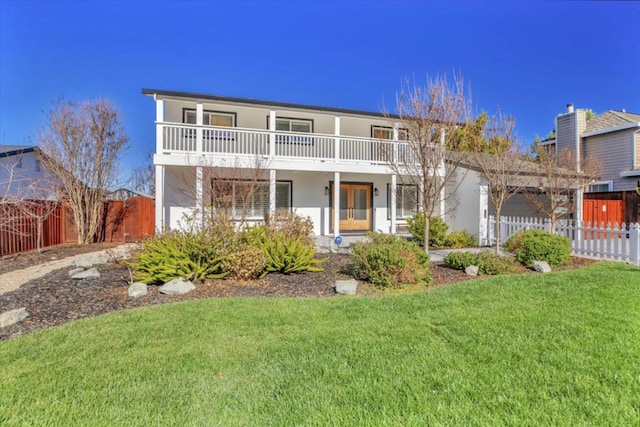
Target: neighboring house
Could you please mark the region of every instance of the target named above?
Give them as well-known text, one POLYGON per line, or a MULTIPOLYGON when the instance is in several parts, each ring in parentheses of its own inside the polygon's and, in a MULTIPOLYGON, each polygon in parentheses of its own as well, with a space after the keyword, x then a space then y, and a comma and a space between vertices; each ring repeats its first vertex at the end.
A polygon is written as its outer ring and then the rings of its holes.
POLYGON ((545 145, 558 150, 568 147, 575 151, 579 159, 592 155, 601 162, 601 180, 590 185, 585 192, 605 192, 636 191, 640 177, 640 114, 635 114, 624 111, 609 110, 586 120, 586 110, 574 108, 573 104, 568 104, 566 113, 558 115, 556 119, 556 136, 542 141, 540 145, 545 145))
POLYGON ((47 200, 53 198, 52 189, 44 184, 51 181, 50 176, 40 162, 41 150, 35 146, 20 145, 0 145, 0 198, 22 198, 47 200))
MULTIPOLYGON (((156 106, 156 148, 154 158, 156 170, 156 230, 177 228, 185 214, 191 214, 200 206, 211 205, 223 198, 228 204, 226 208, 232 216, 238 216, 239 207, 243 207, 246 220, 262 221, 266 213, 285 208, 310 217, 314 225, 314 233, 319 236, 362 234, 370 230, 394 233, 406 231, 406 218, 414 215, 417 209, 417 186, 404 185, 388 166, 389 152, 403 152, 403 128, 395 121, 398 117, 381 113, 164 90, 143 89, 141 93, 154 99, 156 106), (244 192, 255 169, 260 172, 256 190, 248 198, 244 192)), ((462 169, 458 178, 464 180, 454 200, 440 205, 446 221, 452 229, 465 229, 477 236, 485 236, 489 210, 485 187, 477 176, 467 179, 462 169)))

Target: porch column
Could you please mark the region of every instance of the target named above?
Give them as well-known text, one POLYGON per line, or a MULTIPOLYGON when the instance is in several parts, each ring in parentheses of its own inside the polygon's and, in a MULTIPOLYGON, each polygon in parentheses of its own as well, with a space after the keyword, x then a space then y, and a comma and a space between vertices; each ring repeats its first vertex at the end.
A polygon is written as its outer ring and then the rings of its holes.
MULTIPOLYGON (((391 213, 390 211, 391 225, 391 234, 397 234, 397 226, 396 224, 397 220, 396 216, 397 190, 397 177, 394 173, 391 177, 391 188, 390 195, 391 199, 390 204, 391 213)), ((394 129, 395 132, 398 129, 394 129)))
POLYGON ((333 219, 334 231, 334 236, 339 236, 340 234, 339 222, 340 208, 340 172, 334 172, 334 201, 333 205, 334 209, 333 219))
POLYGON ((161 154, 163 151, 163 129, 162 124, 164 121, 164 100, 156 99, 156 154, 161 154))
POLYGON ((583 191, 584 190, 580 189, 575 191, 575 202, 576 206, 575 213, 575 220, 582 221, 583 217, 583 191))
POLYGON ((276 111, 270 109, 269 116, 269 130, 271 131, 269 135, 269 155, 271 160, 275 159, 276 151, 276 139, 275 135, 276 127, 276 111))
POLYGON ((199 212, 198 213, 201 225, 204 225, 204 215, 205 215, 204 211, 203 190, 203 166, 196 166, 196 206, 199 212))
POLYGON ((165 165, 156 165, 155 168, 155 228, 157 233, 162 234, 165 230, 167 228, 164 223, 165 220, 164 215, 164 187, 165 165))
POLYGON ((487 246, 491 245, 491 239, 489 235, 489 227, 488 204, 488 184, 480 184, 479 191, 479 223, 478 242, 480 246, 487 246))
POLYGON ((334 119, 334 132, 336 136, 334 140, 334 158, 336 163, 338 163, 340 159, 340 140, 339 136, 341 131, 340 128, 340 118, 341 117, 337 116, 334 119))
POLYGON ((203 129, 199 126, 203 125, 203 103, 196 103, 196 124, 199 125, 196 130, 196 147, 195 151, 199 154, 203 152, 203 129))
POLYGON ((272 215, 276 212, 276 170, 270 168, 269 173, 269 214, 272 215))
POLYGON ((445 221, 446 203, 446 193, 445 188, 442 188, 440 192, 439 208, 440 212, 440 216, 443 221, 445 221))

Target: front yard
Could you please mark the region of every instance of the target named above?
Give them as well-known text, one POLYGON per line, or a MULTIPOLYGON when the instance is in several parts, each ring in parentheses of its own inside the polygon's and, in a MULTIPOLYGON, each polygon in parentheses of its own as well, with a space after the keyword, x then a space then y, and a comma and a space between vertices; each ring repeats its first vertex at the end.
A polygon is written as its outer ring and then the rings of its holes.
POLYGON ((314 299, 218 298, 121 311, 0 342, 0 425, 420 425, 638 425, 640 417, 640 269, 616 263, 598 263, 582 269, 542 275, 525 274, 480 279, 409 295, 314 299))

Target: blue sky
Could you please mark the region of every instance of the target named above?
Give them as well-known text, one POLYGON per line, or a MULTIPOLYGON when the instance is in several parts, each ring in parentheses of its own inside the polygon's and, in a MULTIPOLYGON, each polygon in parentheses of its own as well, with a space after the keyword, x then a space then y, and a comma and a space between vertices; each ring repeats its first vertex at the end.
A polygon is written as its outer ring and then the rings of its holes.
POLYGON ((0 144, 21 144, 35 141, 37 129, 43 125, 51 101, 63 95, 68 99, 108 98, 119 106, 133 147, 124 160, 125 168, 137 165, 154 149, 154 107, 151 99, 140 94, 142 87, 186 91, 377 111, 384 106, 391 111, 401 78, 459 71, 471 86, 475 110, 492 110, 498 105, 517 119, 519 134, 528 146, 536 133, 544 135, 552 129, 554 117, 565 110, 567 102, 599 113, 611 108, 640 113, 640 2, 537 2, 321 1, 239 2, 149 1, 0 1, 0 144))

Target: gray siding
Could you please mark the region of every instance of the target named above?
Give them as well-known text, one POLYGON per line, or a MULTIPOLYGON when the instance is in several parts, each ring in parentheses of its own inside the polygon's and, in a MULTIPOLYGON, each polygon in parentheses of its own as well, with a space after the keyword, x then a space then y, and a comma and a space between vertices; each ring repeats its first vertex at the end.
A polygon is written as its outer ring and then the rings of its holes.
POLYGON ((608 133, 584 138, 583 144, 585 156, 593 155, 601 163, 602 171, 602 180, 613 180, 613 191, 619 191, 634 190, 636 187, 636 178, 622 178, 619 174, 623 171, 633 169, 633 155, 632 134, 630 130, 623 131, 608 133))
POLYGON ((557 117, 557 125, 556 148, 559 151, 568 148, 575 150, 576 133, 575 132, 575 113, 571 113, 569 114, 565 114, 557 117))

